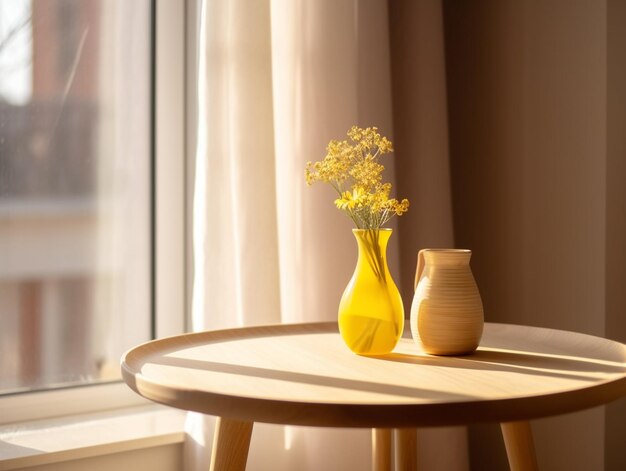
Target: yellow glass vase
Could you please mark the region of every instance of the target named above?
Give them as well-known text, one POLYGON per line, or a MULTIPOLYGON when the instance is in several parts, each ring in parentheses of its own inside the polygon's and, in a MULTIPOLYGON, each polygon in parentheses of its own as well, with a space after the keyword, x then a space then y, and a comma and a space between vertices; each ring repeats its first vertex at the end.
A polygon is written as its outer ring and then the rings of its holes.
POLYGON ((346 344, 354 353, 368 355, 384 354, 393 350, 402 334, 404 323, 404 311, 401 296, 389 272, 386 255, 387 244, 393 229, 352 229, 358 244, 358 259, 355 271, 341 298, 338 314, 338 322, 341 335, 346 344))

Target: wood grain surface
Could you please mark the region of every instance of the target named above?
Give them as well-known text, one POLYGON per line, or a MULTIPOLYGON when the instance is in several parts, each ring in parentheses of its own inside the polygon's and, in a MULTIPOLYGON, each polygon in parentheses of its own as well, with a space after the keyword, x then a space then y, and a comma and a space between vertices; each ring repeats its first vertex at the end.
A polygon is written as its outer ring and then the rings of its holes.
POLYGON ((471 355, 455 357, 435 357, 422 352, 406 332, 393 353, 377 356, 358 356, 349 351, 338 334, 336 323, 264 326, 189 334, 148 342, 127 352, 122 359, 122 373, 127 384, 144 397, 170 406, 243 421, 316 426, 385 428, 394 427, 457 425, 479 422, 510 422, 559 414, 587 408, 608 402, 626 394, 626 346, 606 339, 570 332, 522 326, 486 323, 480 347, 471 355))
POLYGON ((245 471, 251 436, 252 435, 253 423, 234 420, 218 417, 216 424, 213 445, 211 449, 211 455, 210 470, 245 471))
POLYGON ((392 429, 372 429, 372 471, 392 471, 392 452, 393 448, 392 443, 392 429))
POLYGON ((538 467, 530 424, 526 421, 521 422, 516 422, 502 423, 501 427, 511 471, 537 471, 538 467))

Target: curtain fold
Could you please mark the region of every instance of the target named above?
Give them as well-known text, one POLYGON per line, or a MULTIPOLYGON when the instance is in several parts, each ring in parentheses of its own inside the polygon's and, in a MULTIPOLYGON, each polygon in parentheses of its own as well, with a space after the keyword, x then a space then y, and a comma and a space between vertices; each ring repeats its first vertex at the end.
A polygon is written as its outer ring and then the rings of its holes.
MULTIPOLYGON (((202 4, 200 34, 198 92, 198 135, 193 204, 193 234, 194 282, 192 298, 192 329, 196 331, 254 324, 281 322, 274 173, 274 159, 269 6, 268 2, 241 1, 207 1, 202 4)), ((209 469, 214 422, 212 417, 189 413, 186 424, 187 437, 184 448, 185 470, 209 469)), ((262 434, 264 447, 252 447, 250 462, 267 462, 270 456, 263 457, 263 452, 281 451, 282 431, 268 426, 262 434)))
MULTIPOLYGON (((392 135, 386 2, 364 2, 325 0, 313 2, 305 0, 271 0, 273 94, 276 158, 276 181, 280 260, 281 308, 284 322, 334 320, 340 296, 348 281, 355 264, 356 250, 351 230, 351 221, 331 204, 335 197, 334 191, 321 184, 306 189, 303 172, 306 162, 321 159, 325 154, 325 147, 330 139, 342 139, 353 124, 365 126, 377 125, 384 134, 392 135)), ((387 177, 393 181, 393 160, 386 160, 387 177)), ((397 263, 397 244, 390 248, 390 259, 397 263)))
MULTIPOLYGON (((199 96, 200 110, 193 216, 194 274, 192 321, 194 330, 274 322, 304 322, 336 319, 338 302, 355 266, 357 252, 350 221, 333 206, 334 194, 322 186, 306 188, 303 172, 307 161, 323 158, 328 140, 343 137, 352 124, 378 125, 383 133, 391 136, 391 111, 386 2, 249 0, 207 1, 203 3, 201 32, 199 96)), ((255 424, 247 469, 365 469, 371 466, 370 431, 285 427, 255 424)), ((208 469, 214 419, 189 413, 185 449, 186 469, 208 469)), ((390 259, 397 261, 397 248, 390 248, 390 259)), ((388 177, 393 178, 393 163, 388 161, 388 177)))
POLYGON ((279 277, 277 257, 277 228, 272 98, 269 6, 267 2, 231 1, 226 2, 210 1, 204 2, 199 90, 201 102, 199 139, 201 148, 197 155, 194 203, 194 257, 196 265, 193 305, 193 329, 203 329, 277 322, 281 320, 279 305, 279 277))

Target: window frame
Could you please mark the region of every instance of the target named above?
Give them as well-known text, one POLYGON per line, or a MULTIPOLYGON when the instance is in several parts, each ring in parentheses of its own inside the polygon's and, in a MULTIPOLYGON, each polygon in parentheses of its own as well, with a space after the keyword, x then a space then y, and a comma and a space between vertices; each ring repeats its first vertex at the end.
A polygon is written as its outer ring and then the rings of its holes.
MULTIPOLYGON (((193 80, 187 73, 187 44, 196 41, 187 37, 187 22, 196 22, 197 9, 196 0, 173 1, 167 0, 152 0, 152 132, 153 160, 151 180, 151 244, 152 338, 160 338, 183 333, 186 326, 188 301, 186 259, 188 255, 187 243, 186 216, 187 140, 186 129, 192 116, 187 111, 187 87, 193 80)), ((0 398, 0 425, 69 415, 95 412, 149 403, 133 392, 122 381, 109 383, 85 385, 65 388, 7 395, 0 398)))

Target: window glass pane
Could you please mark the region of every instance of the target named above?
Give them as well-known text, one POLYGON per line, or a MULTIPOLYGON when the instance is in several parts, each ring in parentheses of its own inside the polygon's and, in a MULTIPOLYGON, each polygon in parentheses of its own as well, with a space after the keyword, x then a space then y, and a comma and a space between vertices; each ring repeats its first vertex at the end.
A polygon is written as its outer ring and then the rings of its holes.
POLYGON ((150 300, 150 138, 151 28, 150 0, 0 0, 0 393, 39 389, 119 378, 119 359, 124 350, 149 338, 151 329, 150 300))

